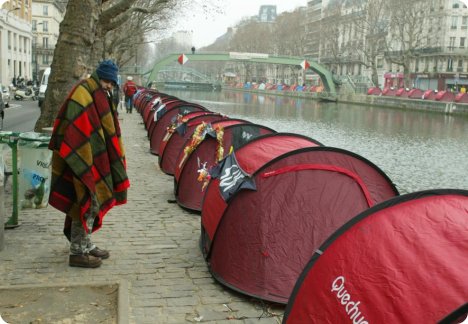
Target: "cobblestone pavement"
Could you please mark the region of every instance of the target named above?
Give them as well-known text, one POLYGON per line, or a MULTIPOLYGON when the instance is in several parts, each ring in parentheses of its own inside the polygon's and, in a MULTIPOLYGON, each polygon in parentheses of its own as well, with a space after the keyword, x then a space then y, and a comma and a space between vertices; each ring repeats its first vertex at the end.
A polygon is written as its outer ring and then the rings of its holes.
POLYGON ((120 118, 131 186, 126 205, 114 207, 105 218, 103 228, 93 235, 94 242, 100 247, 111 250, 111 257, 103 261, 103 265, 95 270, 68 267, 68 244, 62 233, 64 215, 53 208, 21 210, 19 216, 20 226, 14 229, 5 230, 5 248, 0 253, 0 286, 35 285, 78 283, 86 284, 125 281, 128 287, 128 323, 184 323, 188 322, 229 323, 281 323, 284 306, 262 302, 235 292, 221 285, 212 278, 198 246, 200 231, 200 216, 183 210, 176 204, 167 203, 173 198, 173 178, 160 171, 157 162, 157 157, 149 153, 149 144, 141 117, 138 113, 128 114, 121 112, 120 118))

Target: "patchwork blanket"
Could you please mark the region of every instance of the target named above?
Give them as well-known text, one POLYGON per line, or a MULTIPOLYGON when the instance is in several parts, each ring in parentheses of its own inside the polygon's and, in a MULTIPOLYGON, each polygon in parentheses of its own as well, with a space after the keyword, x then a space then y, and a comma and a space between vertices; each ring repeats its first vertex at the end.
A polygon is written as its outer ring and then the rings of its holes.
POLYGON ((52 206, 67 214, 69 220, 79 217, 85 229, 89 232, 87 221, 91 216, 95 219, 91 230, 95 231, 102 226, 103 217, 113 206, 126 203, 127 197, 127 189, 130 184, 127 176, 125 154, 121 139, 121 133, 117 117, 117 113, 106 91, 99 86, 97 74, 93 74, 90 78, 82 81, 74 88, 60 109, 54 124, 52 136, 48 148, 53 151, 52 164, 51 194, 48 201, 52 206))

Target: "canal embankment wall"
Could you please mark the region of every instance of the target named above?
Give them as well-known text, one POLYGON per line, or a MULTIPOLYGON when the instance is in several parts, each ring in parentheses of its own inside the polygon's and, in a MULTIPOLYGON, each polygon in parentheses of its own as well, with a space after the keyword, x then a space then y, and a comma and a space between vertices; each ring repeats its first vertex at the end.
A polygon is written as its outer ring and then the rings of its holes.
MULTIPOLYGON (((346 93, 346 94, 338 94, 338 102, 343 103, 381 107, 427 111, 452 115, 464 115, 468 116, 468 104, 453 102, 444 102, 431 100, 413 99, 396 97, 346 93)), ((316 93, 304 92, 268 90, 252 89, 248 89, 229 87, 223 87, 223 90, 228 91, 236 91, 253 93, 263 95, 273 95, 299 98, 320 100, 319 96, 316 93)))

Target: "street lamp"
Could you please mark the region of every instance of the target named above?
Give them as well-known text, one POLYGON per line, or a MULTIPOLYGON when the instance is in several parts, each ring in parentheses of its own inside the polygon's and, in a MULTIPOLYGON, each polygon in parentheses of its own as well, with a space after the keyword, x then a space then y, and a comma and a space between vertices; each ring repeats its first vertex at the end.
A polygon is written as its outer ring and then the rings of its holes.
POLYGON ((8 17, 10 12, 15 11, 21 9, 20 7, 16 7, 12 9, 10 9, 8 10, 6 16, 6 22, 8 22, 8 17))

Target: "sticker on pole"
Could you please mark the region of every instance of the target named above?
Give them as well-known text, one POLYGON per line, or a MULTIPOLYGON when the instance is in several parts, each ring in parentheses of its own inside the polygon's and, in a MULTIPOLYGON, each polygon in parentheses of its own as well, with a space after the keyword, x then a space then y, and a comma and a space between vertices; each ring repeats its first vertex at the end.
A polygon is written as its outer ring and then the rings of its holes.
POLYGON ((188 58, 184 55, 186 54, 181 54, 178 58, 178 60, 179 64, 184 65, 188 60, 188 58))
POLYGON ((309 62, 306 60, 305 60, 301 62, 300 66, 301 66, 303 70, 307 70, 310 66, 309 62))

